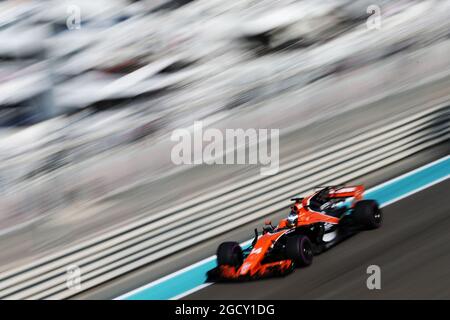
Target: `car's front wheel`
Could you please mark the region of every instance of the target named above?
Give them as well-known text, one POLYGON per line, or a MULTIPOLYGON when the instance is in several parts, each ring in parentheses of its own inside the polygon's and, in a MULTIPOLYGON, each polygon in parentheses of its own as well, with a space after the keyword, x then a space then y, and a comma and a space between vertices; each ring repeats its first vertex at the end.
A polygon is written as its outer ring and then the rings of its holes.
POLYGON ((234 242, 225 242, 220 244, 217 251, 217 261, 218 265, 227 265, 236 267, 240 266, 243 262, 243 253, 242 249, 239 244, 240 243, 234 242))
POLYGON ((286 252, 287 258, 293 260, 296 265, 301 266, 308 266, 312 264, 313 258, 313 247, 311 242, 309 238, 305 235, 296 235, 298 236, 288 237, 286 244, 286 252))

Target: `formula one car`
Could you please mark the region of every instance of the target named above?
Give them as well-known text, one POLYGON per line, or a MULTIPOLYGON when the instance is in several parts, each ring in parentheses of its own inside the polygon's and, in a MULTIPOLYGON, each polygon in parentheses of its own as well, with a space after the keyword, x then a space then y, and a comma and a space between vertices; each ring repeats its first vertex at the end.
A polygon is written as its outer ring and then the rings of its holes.
POLYGON ((291 272, 297 267, 303 267, 311 265, 314 255, 318 254, 359 231, 380 228, 382 220, 382 212, 375 200, 363 200, 364 188, 361 184, 357 186, 332 186, 322 187, 308 197, 290 199, 295 202, 290 208, 290 212, 287 218, 282 220, 275 228, 270 221, 266 221, 261 236, 255 228, 255 237, 251 245, 243 250, 237 242, 223 242, 217 249, 217 262, 218 266, 207 273, 208 281, 241 280, 255 279, 270 276, 285 275, 291 272))

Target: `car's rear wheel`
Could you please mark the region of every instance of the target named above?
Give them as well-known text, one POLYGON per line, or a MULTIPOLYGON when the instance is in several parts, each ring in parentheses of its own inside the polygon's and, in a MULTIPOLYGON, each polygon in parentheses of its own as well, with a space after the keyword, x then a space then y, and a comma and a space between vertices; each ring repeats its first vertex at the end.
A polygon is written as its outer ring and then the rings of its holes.
POLYGON ((354 209, 353 215, 356 223, 366 229, 375 229, 380 227, 382 223, 382 212, 378 205, 377 201, 371 200, 363 200, 356 203, 354 209))
POLYGON ((217 251, 217 259, 218 265, 226 265, 238 267, 243 263, 243 254, 242 249, 237 242, 225 242, 220 244, 217 251))
POLYGON ((308 266, 312 264, 313 258, 313 247, 311 242, 309 238, 305 235, 296 235, 298 236, 288 237, 286 245, 286 254, 288 258, 294 261, 297 266, 308 266))

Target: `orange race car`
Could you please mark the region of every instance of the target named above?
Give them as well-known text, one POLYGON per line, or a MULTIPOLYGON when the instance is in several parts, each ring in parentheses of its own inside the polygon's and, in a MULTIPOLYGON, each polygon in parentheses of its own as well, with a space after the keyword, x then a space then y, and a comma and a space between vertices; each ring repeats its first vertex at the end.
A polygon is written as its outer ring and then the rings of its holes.
POLYGON ((255 279, 268 276, 284 275, 290 272, 297 266, 309 266, 312 262, 313 256, 329 248, 338 242, 361 230, 366 230, 380 227, 382 220, 382 212, 375 200, 363 200, 364 188, 361 184, 357 186, 334 186, 322 187, 308 197, 290 199, 295 202, 290 208, 289 216, 279 222, 278 226, 272 226, 271 221, 266 221, 261 236, 255 228, 255 237, 251 245, 243 250, 237 242, 223 242, 217 249, 217 260, 218 266, 207 273, 208 281, 255 279))

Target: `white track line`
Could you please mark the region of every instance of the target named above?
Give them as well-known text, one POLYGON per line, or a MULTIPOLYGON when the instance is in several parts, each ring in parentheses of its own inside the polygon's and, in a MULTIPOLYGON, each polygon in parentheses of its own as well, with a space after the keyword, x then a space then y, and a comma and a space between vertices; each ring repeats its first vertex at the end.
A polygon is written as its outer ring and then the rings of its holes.
POLYGON ((449 175, 427 184, 419 188, 405 194, 394 199, 389 201, 382 204, 381 207, 384 207, 392 204, 401 200, 430 187, 446 180, 450 178, 450 173, 449 175))
POLYGON ((417 172, 422 171, 432 166, 445 161, 449 158, 450 158, 450 154, 444 157, 427 164, 421 167, 415 169, 411 171, 394 178, 387 181, 371 188, 365 192, 373 192, 386 186, 387 185, 391 184, 404 178, 412 175, 416 173, 417 172))
MULTIPOLYGON (((168 275, 154 281, 146 285, 140 287, 127 293, 116 298, 113 300, 122 300, 143 290, 147 289, 156 285, 160 283, 175 277, 185 272, 192 270, 198 266, 216 259, 216 255, 209 257, 195 263, 168 275)), ((192 293, 194 289, 201 287, 204 285, 208 286, 213 283, 206 283, 187 291, 192 293)), ((248 240, 239 244, 242 246, 245 246, 250 244, 252 240, 248 240)), ((170 299, 175 301, 175 297, 170 299)))

